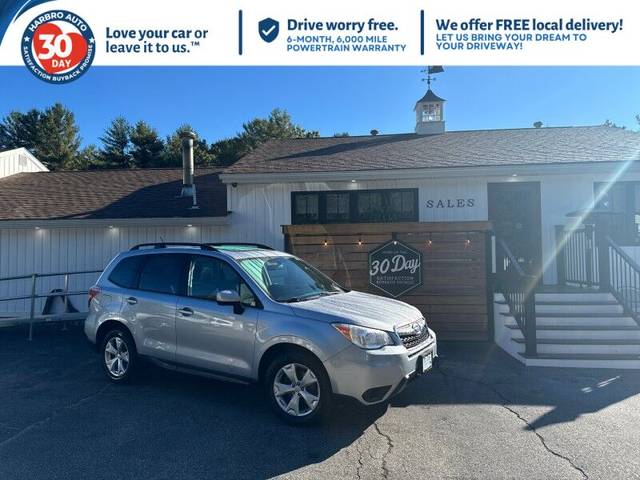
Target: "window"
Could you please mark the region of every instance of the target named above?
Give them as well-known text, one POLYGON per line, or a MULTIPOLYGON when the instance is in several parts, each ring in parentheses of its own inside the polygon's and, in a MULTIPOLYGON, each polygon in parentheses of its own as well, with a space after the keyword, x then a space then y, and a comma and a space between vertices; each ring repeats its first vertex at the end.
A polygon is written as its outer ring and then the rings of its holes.
POLYGON ((334 223, 345 222, 349 220, 350 208, 350 198, 349 193, 326 193, 326 223, 334 223))
POLYGON ((596 198, 602 195, 596 206, 597 209, 610 212, 609 222, 611 235, 614 240, 619 243, 629 245, 640 244, 640 182, 625 181, 616 183, 610 186, 608 183, 595 183, 595 192, 596 198))
POLYGON ((300 224, 308 224, 319 223, 319 194, 312 194, 302 193, 295 196, 294 217, 293 223, 300 224))
POLYGON ((191 261, 188 278, 187 287, 187 295, 192 297, 211 300, 215 300, 218 292, 225 290, 230 290, 238 292, 243 305, 253 307, 257 306, 257 300, 248 286, 232 266, 222 260, 211 257, 203 256, 194 256, 191 261))
POLYGON ((139 255, 137 256, 127 257, 120 261, 109 276, 109 281, 123 288, 134 289, 137 287, 138 277, 142 263, 145 256, 139 255))
POLYGON ((240 266, 270 297, 279 302, 297 302, 328 295, 336 294, 345 292, 335 282, 300 259, 284 256, 264 257, 245 259, 239 261, 240 266))
POLYGON ((441 105, 435 103, 433 104, 428 104, 424 105, 422 113, 422 122, 438 121, 442 120, 441 119, 441 105))
POLYGON ((145 256, 145 261, 140 276, 139 285, 139 289, 154 292, 175 295, 181 294, 181 284, 183 277, 186 258, 188 256, 181 254, 152 254, 145 256))
POLYGON ((418 220, 418 189, 382 189, 375 190, 334 191, 320 192, 292 192, 292 224, 352 223, 379 222, 401 222, 418 220), (315 214, 309 216, 307 204, 309 197, 314 198, 315 214))

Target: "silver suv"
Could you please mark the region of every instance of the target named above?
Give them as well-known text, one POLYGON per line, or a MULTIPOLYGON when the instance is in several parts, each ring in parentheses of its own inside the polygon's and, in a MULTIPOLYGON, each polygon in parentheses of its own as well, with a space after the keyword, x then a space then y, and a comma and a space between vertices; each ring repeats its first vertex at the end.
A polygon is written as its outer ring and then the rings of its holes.
POLYGON ((271 404, 279 415, 295 424, 314 421, 328 411, 334 395, 347 395, 366 405, 382 402, 402 390, 410 379, 429 370, 436 355, 436 335, 428 328, 420 310, 399 301, 345 289, 300 258, 261 245, 245 244, 183 244, 157 243, 139 245, 113 259, 89 292, 89 313, 85 323, 85 334, 98 349, 105 373, 113 382, 125 382, 133 378, 140 357, 145 357, 166 368, 230 380, 262 383, 271 404))

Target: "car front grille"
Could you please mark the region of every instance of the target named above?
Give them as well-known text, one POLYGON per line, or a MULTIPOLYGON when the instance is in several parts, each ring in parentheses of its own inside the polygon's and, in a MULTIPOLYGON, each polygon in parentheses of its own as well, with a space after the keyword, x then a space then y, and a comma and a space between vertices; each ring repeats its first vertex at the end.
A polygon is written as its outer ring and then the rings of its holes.
POLYGON ((399 333, 399 336, 403 344, 407 349, 411 349, 419 345, 425 341, 429 338, 429 333, 428 329, 425 324, 420 334, 399 333))

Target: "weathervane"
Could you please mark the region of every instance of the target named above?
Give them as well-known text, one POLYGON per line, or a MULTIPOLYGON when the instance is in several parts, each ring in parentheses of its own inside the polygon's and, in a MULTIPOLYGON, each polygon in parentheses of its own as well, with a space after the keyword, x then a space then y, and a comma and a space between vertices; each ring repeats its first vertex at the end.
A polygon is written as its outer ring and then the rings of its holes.
POLYGON ((426 73, 426 78, 423 78, 422 81, 426 81, 429 89, 431 88, 431 83, 436 81, 437 80, 433 75, 444 72, 444 70, 442 66, 427 66, 425 69, 421 70, 421 73, 426 73))

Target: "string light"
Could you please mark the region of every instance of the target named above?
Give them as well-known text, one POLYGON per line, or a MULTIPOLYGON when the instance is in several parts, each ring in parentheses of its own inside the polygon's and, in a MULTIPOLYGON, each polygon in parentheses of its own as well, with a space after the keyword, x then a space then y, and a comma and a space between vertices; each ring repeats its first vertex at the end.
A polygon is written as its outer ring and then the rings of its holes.
POLYGON ((325 238, 323 244, 325 247, 328 246, 328 242, 327 238, 325 238))
POLYGON ((428 246, 432 246, 433 241, 432 240, 432 235, 433 234, 429 233, 429 238, 428 236, 427 244, 428 246))
POLYGON ((360 233, 359 236, 357 243, 360 246, 364 245, 363 244, 362 237, 360 233))

